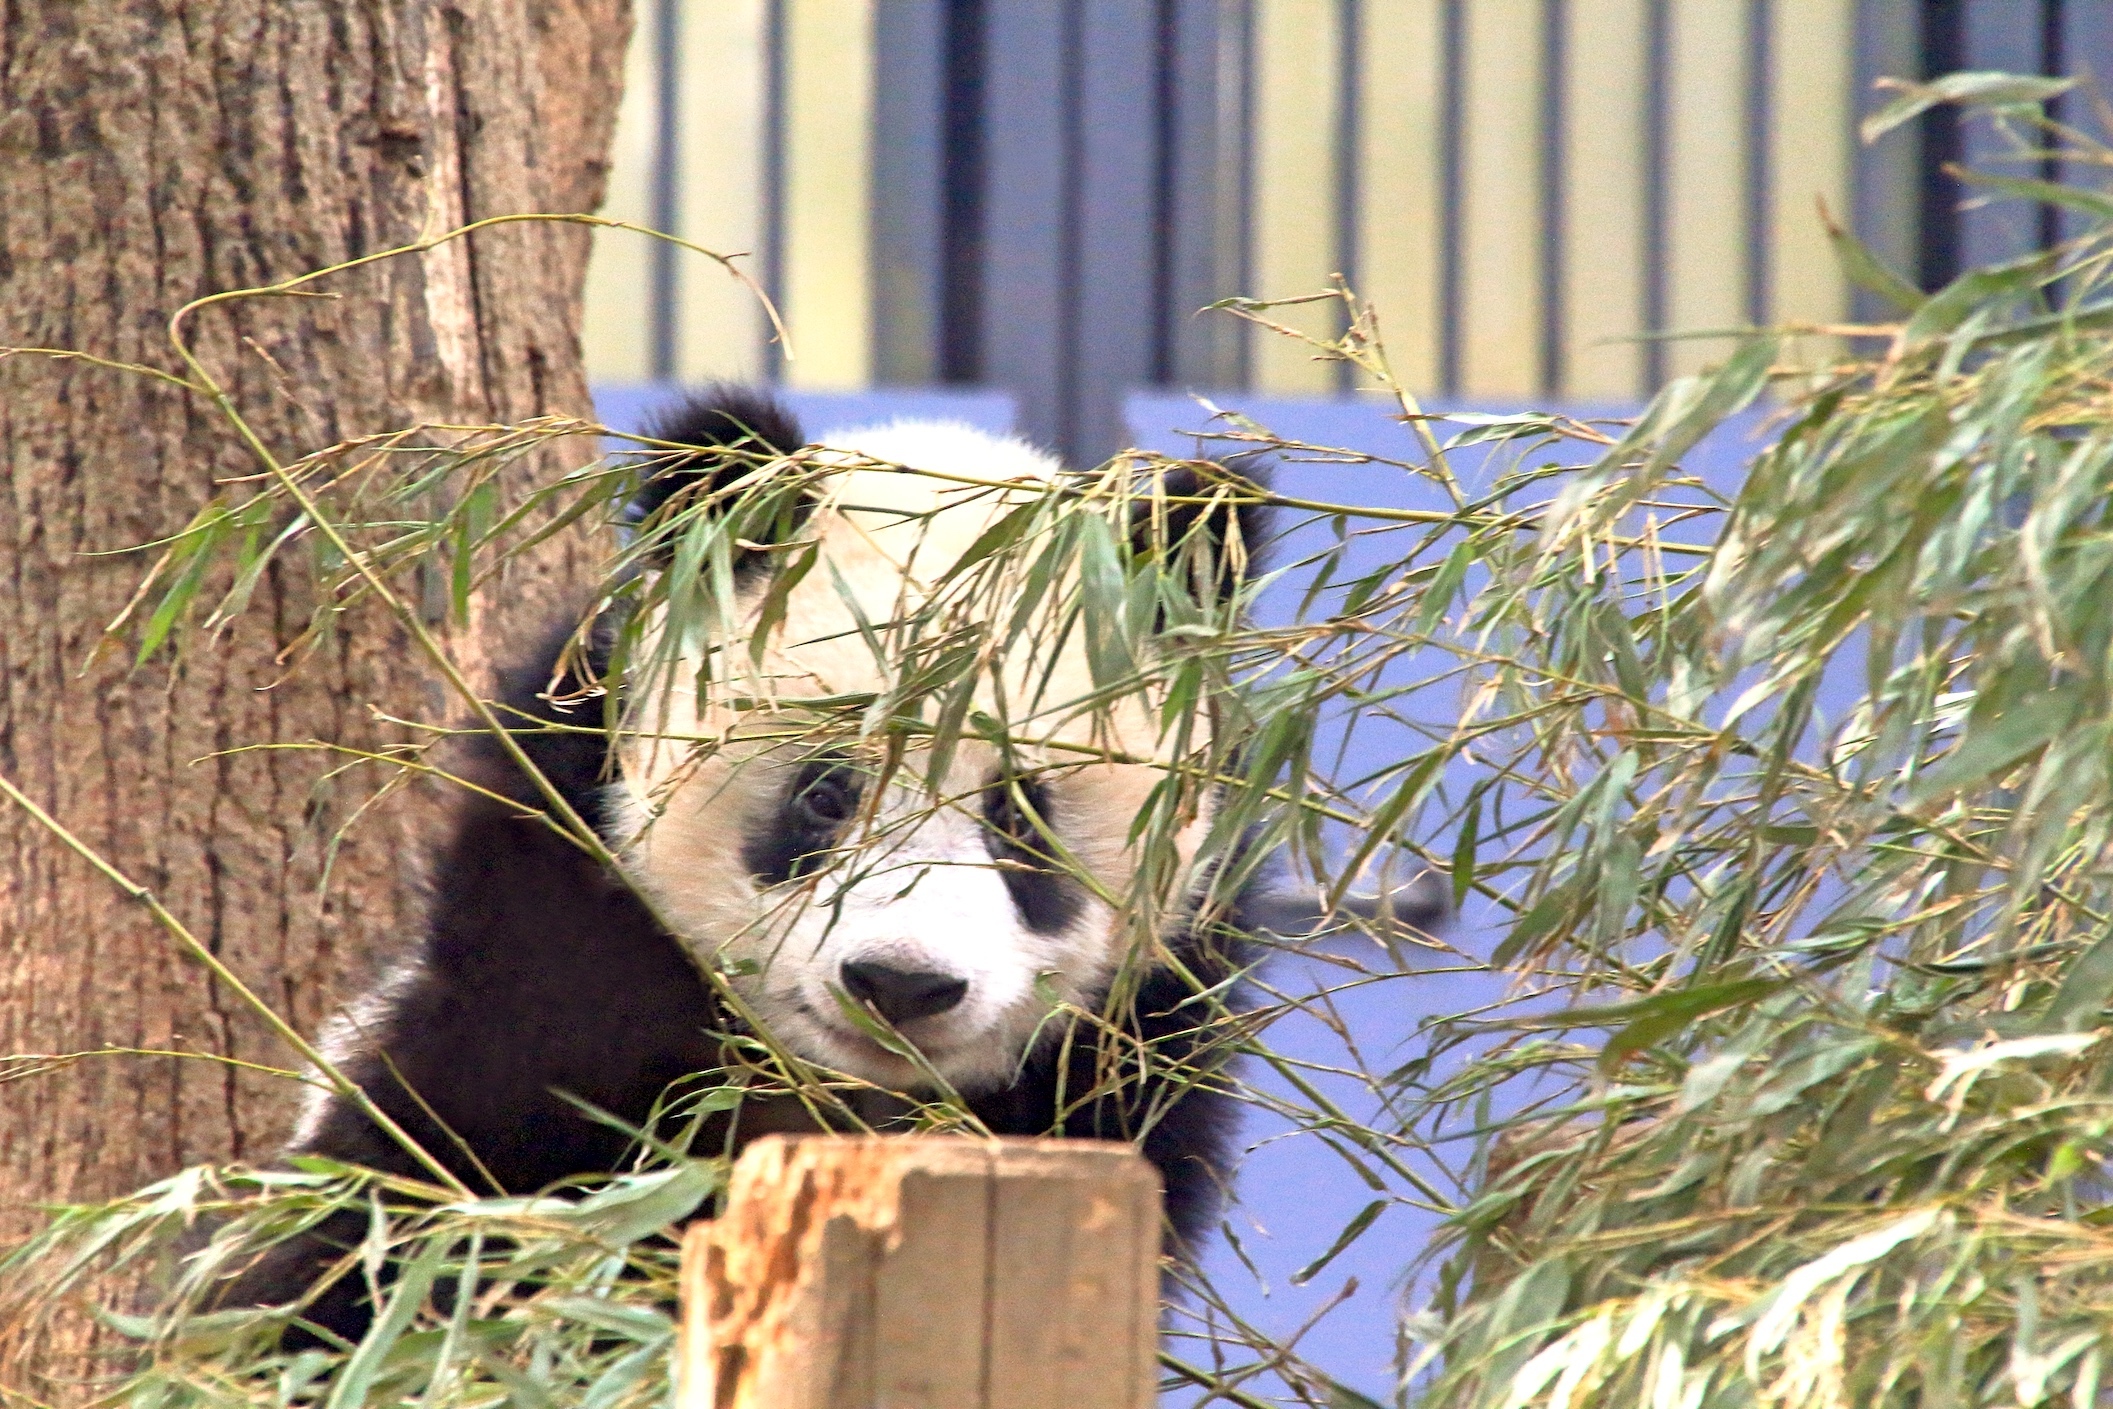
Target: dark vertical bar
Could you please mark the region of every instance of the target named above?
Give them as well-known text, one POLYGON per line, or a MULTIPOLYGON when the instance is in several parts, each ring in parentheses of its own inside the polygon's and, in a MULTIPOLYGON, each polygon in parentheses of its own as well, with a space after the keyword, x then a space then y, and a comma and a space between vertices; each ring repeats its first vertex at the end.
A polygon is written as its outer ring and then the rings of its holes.
MULTIPOLYGON (((2037 75, 2042 70, 2043 12, 2046 0, 1963 0, 1963 50, 1956 67, 2037 75)), ((1990 200, 1973 200, 1958 212, 1958 269, 2018 259, 2039 247, 2038 205, 2007 197, 1990 200)), ((1968 116, 1952 109, 1962 158, 1966 167, 2022 178, 2033 176, 2032 167, 2015 155, 2013 145, 1983 114, 1968 116)), ((1987 194, 1961 183, 1955 183, 1953 201, 1987 194)))
POLYGON ((1050 0, 986 0, 984 250, 979 332, 984 377, 992 384, 1010 389, 1018 397, 1021 430, 1029 439, 1053 446, 1060 442, 1063 407, 1065 209, 1069 189, 1065 66, 1071 5, 1050 0))
POLYGON ((1057 172, 1060 187, 1056 352, 1054 399, 1057 413, 1052 442, 1065 459, 1076 458, 1079 428, 1080 334, 1083 226, 1083 0, 1062 0, 1060 67, 1060 129, 1061 157, 1057 172))
POLYGON ((946 19, 943 191, 941 378, 948 382, 971 383, 983 380, 982 313, 986 163, 986 0, 949 0, 946 19))
MULTIPOLYGON (((675 235, 679 218, 678 159, 679 125, 680 33, 678 0, 654 0, 650 20, 655 45, 654 92, 655 114, 650 196, 651 224, 656 231, 675 235)), ((650 317, 650 373, 655 382, 673 379, 677 363, 677 247, 665 240, 650 241, 649 277, 650 317)))
MULTIPOLYGON (((2061 6, 2061 73, 2085 79, 2086 90, 2064 95, 2057 110, 2061 120, 2089 132, 2095 130, 2094 95, 2113 91, 2113 6, 2098 0, 2078 0, 2061 6)), ((2082 211, 2062 211, 2060 223, 2061 239, 2078 237, 2094 225, 2094 218, 2082 211)), ((2062 178, 2096 185, 2102 178, 2097 168, 2067 168, 2062 178)))
POLYGON ((1150 385, 1163 386, 1173 381, 1177 239, 1175 222, 1180 178, 1177 115, 1180 105, 1178 0, 1156 0, 1153 17, 1152 181, 1151 328, 1147 375, 1150 385))
POLYGON ((1651 0, 1647 12, 1645 115, 1645 151, 1643 165, 1644 321, 1647 338, 1642 347, 1644 391, 1654 396, 1666 377, 1665 345, 1661 337, 1670 320, 1667 261, 1669 208, 1668 177, 1670 106, 1670 27, 1669 0, 1651 0))
MULTIPOLYGON (((782 306, 784 296, 786 97, 787 78, 785 0, 765 0, 764 110, 762 120, 760 225, 762 233, 758 278, 771 302, 782 306)), ((776 334, 766 323, 758 363, 772 381, 783 375, 783 349, 772 345, 776 334)))
MULTIPOLYGON (((1851 229, 1884 264, 1911 279, 1919 278, 1921 163, 1920 130, 1911 123, 1870 145, 1854 142, 1851 229)), ((1858 124, 1893 96, 1875 86, 1878 79, 1912 77, 1919 72, 1921 46, 1919 8, 1896 0, 1861 0, 1857 7, 1854 104, 1853 118, 1858 124)), ((1872 292, 1858 287, 1852 294, 1852 314, 1857 322, 1878 322, 1897 316, 1897 310, 1872 292)))
MULTIPOLYGON (((1962 268, 1963 235, 1959 208, 1963 186, 1951 170, 1961 162, 1965 151, 1958 109, 1942 104, 1926 113, 1920 122, 1917 278, 1923 288, 1933 290, 1949 283, 1962 268)), ((1966 52, 1965 0, 1924 0, 1919 58, 1922 78, 1934 77, 1965 67, 1966 52)))
MULTIPOLYGON (((1363 116, 1361 20, 1364 0, 1338 0, 1338 106, 1334 143, 1337 174, 1334 215, 1336 231, 1336 268, 1354 291, 1359 285, 1361 274, 1359 230, 1360 189, 1358 155, 1363 116)), ((1337 390, 1348 392, 1355 388, 1358 376, 1352 363, 1336 363, 1337 390)))
POLYGON ((944 275, 944 197, 947 0, 889 0, 874 7, 872 168, 870 178, 872 311, 869 338, 874 379, 881 384, 925 384, 939 377, 944 275))
POLYGON ((1442 126, 1439 151, 1441 224, 1439 262, 1439 391, 1447 396, 1456 393, 1461 381, 1462 203, 1464 191, 1463 177, 1465 30, 1464 4, 1469 0, 1446 0, 1442 16, 1443 63, 1442 126))
POLYGON ((1540 202, 1542 206, 1540 280, 1543 313, 1539 354, 1539 390, 1547 396, 1561 389, 1567 376, 1568 312, 1564 298, 1566 238, 1565 218, 1568 175, 1565 165, 1566 121, 1564 103, 1570 60, 1567 44, 1567 11, 1570 0, 1546 0, 1541 18, 1545 76, 1539 113, 1542 153, 1540 202))
POLYGON ((1071 375, 1067 451, 1079 464, 1104 460, 1128 439, 1120 411, 1124 393, 1151 380, 1154 336, 1161 323, 1157 292, 1161 155, 1159 97, 1161 0, 1073 0, 1077 66, 1076 257, 1069 330, 1071 375))
MULTIPOLYGON (((2044 76, 2059 77, 2067 73, 2065 6, 2062 0, 2042 0, 2041 57, 2040 71, 2044 76)), ((2038 211, 2038 247, 2047 250, 2063 240, 2062 208, 2050 202, 2040 204, 2038 211)), ((2057 143, 2053 137, 2043 138, 2050 153, 2040 162, 2040 178, 2055 184, 2062 179, 2061 163, 2053 153, 2057 143)), ((2072 95, 2064 95, 2049 106, 2049 115, 2061 121, 2074 106, 2069 100, 2072 95)))
POLYGON ((1164 348, 1165 365, 1156 380, 1193 387, 1228 387, 1240 380, 1239 321, 1222 313, 1198 316, 1198 309, 1245 290, 1240 256, 1245 215, 1244 140, 1238 55, 1242 37, 1241 18, 1230 0, 1165 0, 1162 16, 1172 29, 1162 54, 1164 74, 1171 85, 1161 101, 1167 179, 1161 195, 1166 292, 1158 345, 1164 348))
POLYGON ((1748 0, 1747 31, 1751 60, 1744 112, 1747 137, 1746 224, 1748 255, 1746 314, 1749 323, 1759 327, 1773 321, 1772 207, 1775 177, 1772 158, 1773 98, 1776 59, 1772 39, 1773 0, 1748 0))

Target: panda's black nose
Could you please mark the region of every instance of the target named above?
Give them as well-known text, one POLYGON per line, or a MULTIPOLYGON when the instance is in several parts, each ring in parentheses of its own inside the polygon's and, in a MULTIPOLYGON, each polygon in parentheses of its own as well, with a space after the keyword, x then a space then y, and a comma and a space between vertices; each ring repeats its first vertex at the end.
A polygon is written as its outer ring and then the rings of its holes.
POLYGON ((959 1004, 967 993, 968 981, 940 972, 902 969, 880 962, 846 961, 841 971, 845 989, 856 999, 870 1004, 890 1023, 899 1023, 943 1013, 959 1004))

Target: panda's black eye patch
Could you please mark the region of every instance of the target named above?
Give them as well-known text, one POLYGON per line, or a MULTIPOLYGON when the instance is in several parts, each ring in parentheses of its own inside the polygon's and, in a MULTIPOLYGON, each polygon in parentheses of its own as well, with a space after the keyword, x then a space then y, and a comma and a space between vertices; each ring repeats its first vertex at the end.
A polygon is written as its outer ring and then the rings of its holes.
POLYGON ((987 846, 1027 927, 1045 935, 1061 932, 1078 918, 1082 902, 1078 883, 1064 874, 1053 839, 1057 820, 1047 788, 1032 778, 998 778, 991 781, 982 791, 987 846))
POLYGON ((863 790, 863 775, 851 762, 839 755, 823 755, 806 760, 793 770, 780 795, 780 803, 753 827, 743 843, 743 861, 753 876, 764 886, 780 885, 814 870, 857 813, 863 790))

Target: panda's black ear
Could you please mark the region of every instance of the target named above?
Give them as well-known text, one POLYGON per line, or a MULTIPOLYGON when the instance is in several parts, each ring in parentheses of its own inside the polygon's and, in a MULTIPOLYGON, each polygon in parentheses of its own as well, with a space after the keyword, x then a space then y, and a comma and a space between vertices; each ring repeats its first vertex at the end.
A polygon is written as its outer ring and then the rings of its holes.
POLYGON ((1207 594, 1221 602, 1260 571, 1270 529, 1271 508, 1260 498, 1268 492, 1266 475, 1253 469, 1205 460, 1168 465, 1153 485, 1142 486, 1132 514, 1132 552, 1138 559, 1202 551, 1217 569, 1215 582, 1205 585, 1207 594))
POLYGON ((646 431, 652 439, 695 449, 691 454, 664 450, 642 460, 645 477, 625 512, 626 522, 644 523, 678 494, 690 489, 704 495, 754 469, 760 459, 792 454, 806 442, 795 415, 767 391, 719 383, 690 394, 655 415, 646 431))

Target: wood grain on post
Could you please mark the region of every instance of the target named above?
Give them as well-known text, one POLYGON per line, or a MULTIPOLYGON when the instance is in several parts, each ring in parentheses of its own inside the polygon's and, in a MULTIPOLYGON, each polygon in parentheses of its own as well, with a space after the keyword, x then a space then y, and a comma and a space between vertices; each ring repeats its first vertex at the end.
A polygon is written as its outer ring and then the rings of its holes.
POLYGON ((1128 1145, 1093 1141, 894 1137, 768 1137, 749 1146, 734 1171, 723 1217, 691 1226, 684 1244, 680 1409, 1146 1409, 1155 1397, 1161 1188, 1153 1168, 1128 1145))

